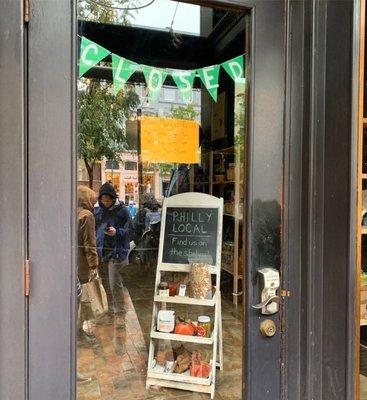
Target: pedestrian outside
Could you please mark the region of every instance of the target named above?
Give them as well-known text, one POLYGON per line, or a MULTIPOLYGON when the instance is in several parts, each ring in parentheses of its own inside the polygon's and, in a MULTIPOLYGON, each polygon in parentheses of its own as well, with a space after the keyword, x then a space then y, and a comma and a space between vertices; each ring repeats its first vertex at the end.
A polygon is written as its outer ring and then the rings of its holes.
POLYGON ((122 328, 124 325, 124 316, 125 312, 124 305, 122 272, 124 267, 128 265, 128 256, 130 245, 130 240, 133 234, 130 213, 128 209, 124 204, 120 202, 113 186, 107 182, 101 186, 98 198, 98 205, 95 209, 97 250, 100 261, 100 268, 99 272, 107 295, 109 313, 114 315, 114 319, 116 326, 122 328))

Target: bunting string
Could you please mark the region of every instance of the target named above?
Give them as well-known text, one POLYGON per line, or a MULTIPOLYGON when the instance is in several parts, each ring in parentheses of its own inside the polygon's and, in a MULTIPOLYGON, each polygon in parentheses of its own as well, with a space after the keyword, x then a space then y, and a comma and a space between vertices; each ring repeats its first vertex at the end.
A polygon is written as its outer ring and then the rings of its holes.
POLYGON ((131 76, 138 71, 143 73, 151 100, 154 102, 158 99, 160 91, 168 75, 170 75, 178 88, 185 103, 189 104, 192 100, 192 92, 195 78, 198 77, 202 82, 215 102, 217 101, 219 84, 219 78, 221 67, 232 78, 235 83, 245 83, 245 69, 244 54, 222 63, 193 70, 180 70, 154 67, 136 63, 123 57, 118 56, 96 43, 83 36, 81 38, 79 68, 79 77, 81 77, 88 71, 108 56, 111 55, 112 59, 112 64, 114 93, 117 95, 120 90, 124 90, 125 85, 131 76))

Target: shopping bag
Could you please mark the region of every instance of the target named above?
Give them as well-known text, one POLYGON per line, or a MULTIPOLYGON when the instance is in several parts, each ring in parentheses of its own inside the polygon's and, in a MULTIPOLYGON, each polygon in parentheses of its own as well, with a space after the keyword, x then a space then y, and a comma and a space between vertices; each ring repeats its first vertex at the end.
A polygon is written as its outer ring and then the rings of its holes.
POLYGON ((97 318, 102 315, 108 311, 108 305, 106 293, 104 288, 102 284, 101 278, 97 276, 87 283, 83 284, 82 294, 81 301, 83 303, 89 303, 89 307, 94 318, 97 318))

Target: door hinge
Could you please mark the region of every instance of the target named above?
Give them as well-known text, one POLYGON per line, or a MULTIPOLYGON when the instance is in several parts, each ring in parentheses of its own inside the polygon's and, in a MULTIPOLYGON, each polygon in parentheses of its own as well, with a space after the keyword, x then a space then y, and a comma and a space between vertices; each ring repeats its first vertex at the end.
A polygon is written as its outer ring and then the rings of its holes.
POLYGON ((29 260, 25 260, 24 265, 24 295, 28 297, 30 292, 30 264, 29 260))
POLYGON ((291 296, 291 292, 287 290, 283 290, 285 289, 281 290, 280 291, 280 296, 284 298, 285 297, 289 297, 291 296))
POLYGON ((30 19, 30 0, 22 0, 24 1, 23 5, 24 3, 24 22, 28 23, 30 19))

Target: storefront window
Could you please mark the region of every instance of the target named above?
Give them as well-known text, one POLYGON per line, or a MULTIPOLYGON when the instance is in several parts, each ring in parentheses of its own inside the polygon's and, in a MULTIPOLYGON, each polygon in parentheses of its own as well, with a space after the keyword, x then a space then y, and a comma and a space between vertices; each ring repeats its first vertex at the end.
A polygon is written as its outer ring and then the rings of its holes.
POLYGON ((137 170, 137 164, 136 162, 126 161, 125 164, 125 170, 137 170))
POLYGON ((148 7, 129 10, 124 1, 94 3, 84 0, 79 2, 80 82, 78 96, 78 137, 79 169, 88 173, 89 165, 98 165, 109 159, 100 170, 100 181, 78 186, 78 259, 79 297, 77 363, 77 399, 151 399, 196 398, 240 399, 242 392, 243 316, 242 301, 244 268, 244 221, 246 134, 245 38, 245 13, 212 9, 166 0, 160 0, 148 7))

